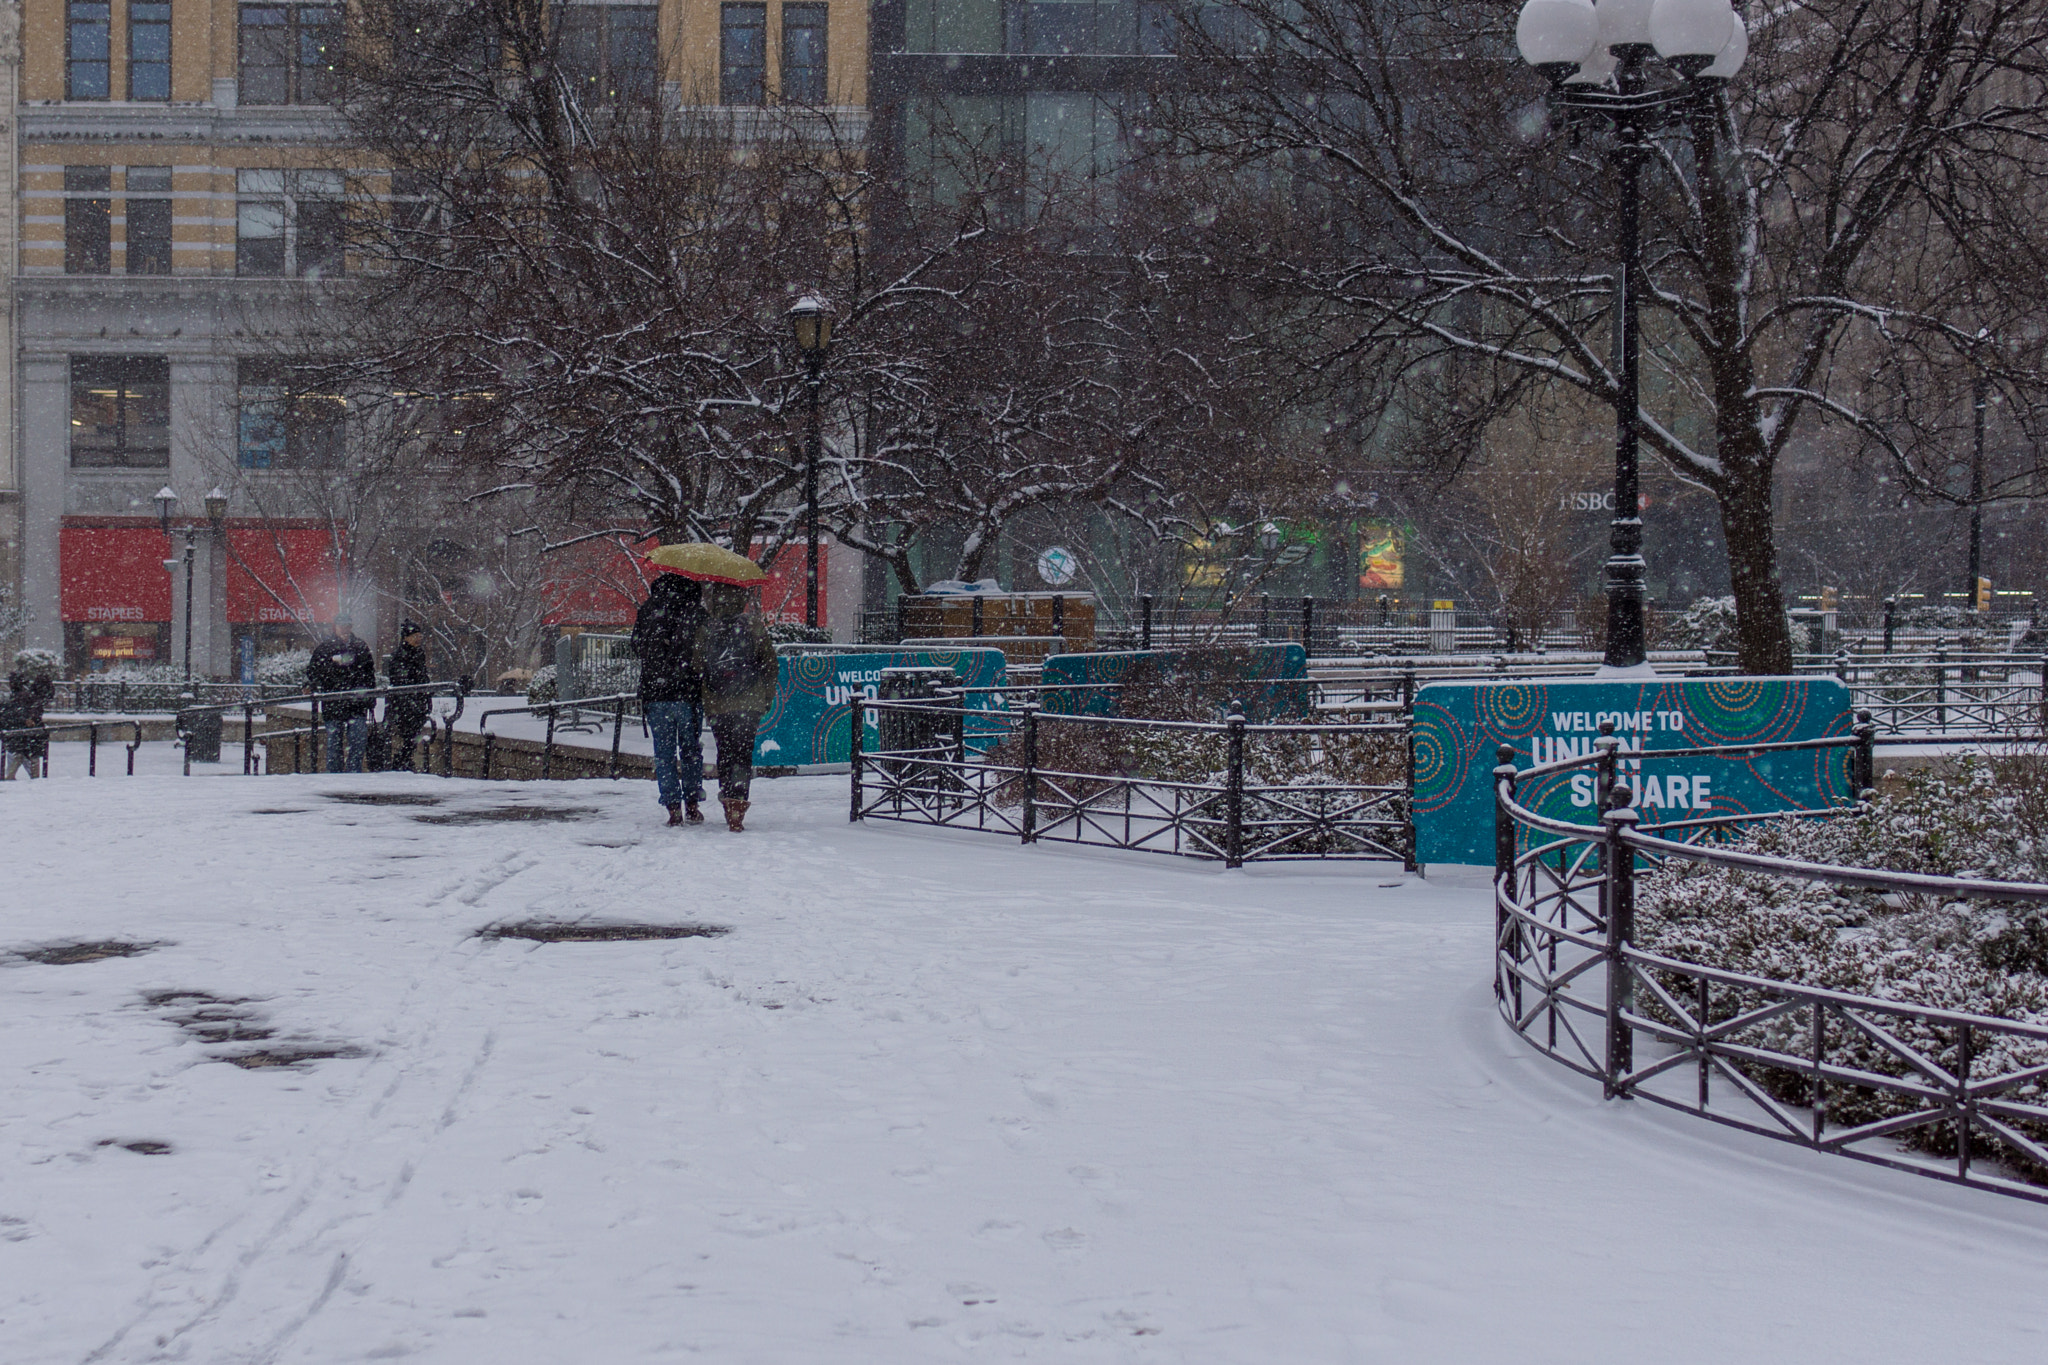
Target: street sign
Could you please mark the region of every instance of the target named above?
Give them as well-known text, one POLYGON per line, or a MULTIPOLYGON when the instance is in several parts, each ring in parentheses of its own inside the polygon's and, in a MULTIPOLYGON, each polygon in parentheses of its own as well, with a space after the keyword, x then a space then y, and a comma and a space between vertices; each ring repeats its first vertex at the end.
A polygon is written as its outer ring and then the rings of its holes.
POLYGON ((1072 552, 1062 546, 1052 546, 1043 551, 1038 558, 1037 571, 1041 579, 1048 585, 1058 587, 1067 585, 1073 581, 1078 571, 1078 561, 1072 552))
MULTIPOLYGON (((851 762, 849 720, 854 694, 877 698, 883 668, 938 667, 953 669, 967 687, 999 688, 1005 685, 1005 657, 999 649, 960 650, 905 650, 855 654, 787 654, 780 657, 775 701, 757 731, 754 764, 765 768, 851 762)), ((1000 726, 978 723, 970 716, 967 729, 970 747, 985 748, 994 743, 1000 726)), ((973 711, 1002 706, 1000 693, 969 693, 966 705, 973 711)), ((873 749, 879 742, 876 717, 869 713, 863 747, 873 749)))
MULTIPOLYGON (((1624 752, 1621 769, 1645 825, 1706 816, 1836 806, 1853 799, 1849 747, 1775 753, 1746 758, 1654 758, 1658 750, 1811 739, 1851 733, 1851 694, 1837 679, 1811 677, 1731 677, 1613 682, 1570 680, 1433 683, 1419 690, 1414 707, 1414 817, 1419 862, 1491 864, 1494 856, 1493 770, 1498 745, 1511 745, 1518 769, 1593 752, 1601 720, 1612 720, 1624 752)), ((1518 801, 1543 815, 1588 825, 1596 822, 1591 768, 1536 779, 1518 787, 1518 801)))

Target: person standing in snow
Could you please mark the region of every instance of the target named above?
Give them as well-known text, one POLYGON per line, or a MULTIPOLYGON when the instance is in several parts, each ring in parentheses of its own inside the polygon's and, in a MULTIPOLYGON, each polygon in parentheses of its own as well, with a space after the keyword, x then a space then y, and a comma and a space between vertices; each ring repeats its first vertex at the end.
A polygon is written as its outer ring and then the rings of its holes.
POLYGON ((702 823, 701 803, 704 797, 702 740, 703 716, 701 680, 694 657, 698 634, 705 620, 702 583, 664 573, 652 583, 648 597, 638 611, 631 638, 633 651, 641 662, 639 697, 653 742, 658 801, 669 811, 669 825, 702 823))
POLYGON ((27 669, 17 668, 8 675, 9 699, 0 708, 0 731, 15 731, 0 741, 0 749, 4 749, 4 759, 0 759, 0 780, 13 780, 16 772, 25 766, 30 778, 36 777, 47 754, 48 734, 42 731, 46 707, 54 695, 54 680, 45 674, 27 669))
MULTIPOLYGON (((386 726, 390 751, 389 766, 394 769, 410 769, 419 734, 431 713, 432 701, 425 693, 392 696, 386 704, 386 726)), ((423 643, 423 631, 416 622, 406 619, 399 628, 400 642, 388 658, 386 670, 390 685, 395 688, 431 683, 423 643)))
POLYGON ((709 617, 697 636, 696 667, 703 680, 704 703, 716 744, 716 768, 721 801, 730 831, 741 832, 748 807, 754 746, 760 720, 772 705, 777 681, 777 655, 759 611, 752 610, 748 590, 731 584, 713 583, 707 594, 709 617))
MULTIPOLYGON (((313 650, 307 668, 307 685, 314 693, 341 692, 376 688, 375 660, 370 647, 353 633, 351 617, 345 613, 336 616, 332 634, 313 650)), ((327 772, 364 772, 368 715, 375 703, 368 698, 340 698, 325 703, 323 709, 327 730, 327 772)))

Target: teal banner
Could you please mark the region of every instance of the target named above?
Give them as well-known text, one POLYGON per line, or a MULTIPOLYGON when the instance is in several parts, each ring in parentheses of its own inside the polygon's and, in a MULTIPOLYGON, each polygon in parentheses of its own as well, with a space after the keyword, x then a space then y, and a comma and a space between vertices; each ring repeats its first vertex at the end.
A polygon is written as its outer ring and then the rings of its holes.
MULTIPOLYGON (((1491 864, 1494 857, 1494 804, 1491 775, 1499 745, 1510 745, 1518 768, 1592 753, 1602 720, 1612 720, 1624 752, 1621 768, 1645 825, 1700 817, 1791 809, 1819 809, 1853 800, 1848 747, 1731 758, 1697 757, 1657 760, 1657 750, 1802 740, 1850 734, 1853 725, 1849 688, 1830 677, 1735 678, 1628 681, 1442 682, 1422 687, 1414 705, 1414 818, 1419 862, 1491 864)), ((1592 773, 1587 769, 1521 783, 1517 799, 1545 816, 1589 825, 1595 822, 1592 773)))
MULTIPOLYGON (((851 762, 849 721, 854 695, 877 698, 884 668, 933 667, 952 669, 968 688, 1004 688, 1006 657, 997 649, 967 649, 848 653, 782 654, 774 703, 757 733, 754 763, 764 768, 851 762)), ((978 724, 969 717, 968 742, 977 749, 992 746, 1003 727, 994 723, 978 724)), ((1004 703, 1000 692, 968 693, 969 709, 1000 709, 1004 703)), ((872 750, 879 742, 874 713, 869 713, 863 746, 872 750)))
POLYGON ((1305 718, 1311 711, 1306 652, 1297 643, 1143 651, 1115 651, 1054 655, 1044 661, 1041 676, 1041 700, 1046 710, 1068 714, 1116 715, 1115 690, 1102 684, 1124 683, 1135 668, 1155 678, 1184 680, 1210 691, 1222 686, 1243 702, 1247 717, 1255 722, 1305 718))

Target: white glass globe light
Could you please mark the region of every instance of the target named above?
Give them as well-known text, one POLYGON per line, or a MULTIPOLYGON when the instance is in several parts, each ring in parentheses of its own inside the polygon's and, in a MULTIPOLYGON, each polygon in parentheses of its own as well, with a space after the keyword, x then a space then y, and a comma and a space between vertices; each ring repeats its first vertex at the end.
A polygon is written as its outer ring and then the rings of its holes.
POLYGON ((1516 40, 1523 60, 1537 69, 1583 62, 1592 51, 1598 31, 1598 18, 1592 0, 1527 0, 1520 12, 1516 28, 1516 40))
POLYGON ((1714 61, 1701 74, 1702 78, 1726 80, 1733 78, 1742 67, 1746 59, 1748 48, 1746 25, 1740 14, 1731 14, 1732 29, 1726 44, 1721 48, 1714 61))
POLYGON ((1703 68, 1716 57, 1727 43, 1734 24, 1734 15, 1725 0, 1653 0, 1649 22, 1649 34, 1659 56, 1677 65, 1691 64, 1703 68))
POLYGON ((1604 45, 1597 45, 1580 65, 1578 71, 1566 80, 1566 86, 1587 87, 1598 87, 1610 82, 1618 63, 1612 52, 1604 45))
POLYGON ((1634 46, 1651 47, 1650 21, 1654 0, 1600 0, 1596 8, 1599 44, 1606 47, 1634 46))

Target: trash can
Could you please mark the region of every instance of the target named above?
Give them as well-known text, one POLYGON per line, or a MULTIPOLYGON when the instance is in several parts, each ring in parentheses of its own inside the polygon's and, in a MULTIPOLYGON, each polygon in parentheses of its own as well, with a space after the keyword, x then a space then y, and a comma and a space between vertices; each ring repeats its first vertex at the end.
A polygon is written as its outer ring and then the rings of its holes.
POLYGON ((178 712, 176 724, 178 734, 183 738, 189 760, 195 762, 220 762, 223 724, 221 711, 213 708, 188 708, 178 712))
MULTIPOLYGON (((880 750, 885 753, 941 749, 951 731, 951 716, 892 707, 880 710, 878 724, 880 750)), ((961 681, 953 670, 941 667, 901 667, 880 669, 879 700, 896 702, 911 701, 938 702, 940 690, 958 687, 961 681)))

